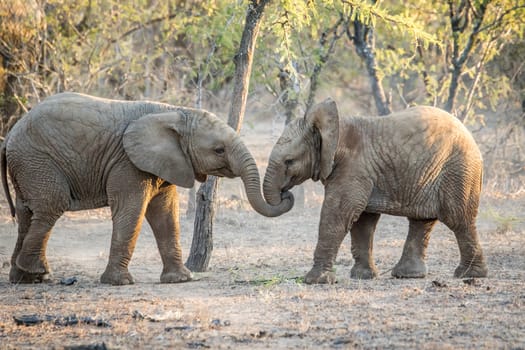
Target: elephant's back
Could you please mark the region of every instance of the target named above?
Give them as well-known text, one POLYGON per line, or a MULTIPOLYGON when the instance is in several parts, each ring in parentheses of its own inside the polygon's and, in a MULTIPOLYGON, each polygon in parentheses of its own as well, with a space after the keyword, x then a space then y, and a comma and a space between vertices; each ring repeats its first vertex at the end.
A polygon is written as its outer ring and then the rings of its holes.
POLYGON ((127 126, 131 121, 137 119, 146 114, 159 112, 176 109, 178 107, 163 103, 150 101, 132 101, 108 99, 79 93, 69 92, 65 92, 50 96, 45 99, 34 107, 21 121, 26 119, 28 123, 39 124, 44 128, 44 124, 52 125, 59 130, 61 126, 71 128, 80 126, 80 129, 116 129, 127 126))
MULTIPOLYGON (((37 105, 16 123, 11 132, 13 139, 22 139, 26 143, 34 143, 37 148, 46 143, 60 143, 67 148, 76 149, 80 151, 90 149, 90 145, 95 145, 102 142, 115 139, 120 140, 123 133, 131 121, 135 120, 148 113, 154 113, 177 108, 170 105, 156 102, 142 101, 127 101, 107 99, 73 92, 66 92, 50 96, 37 105)), ((13 144, 19 144, 15 140, 13 144)))
POLYGON ((477 144, 469 131, 459 119, 444 110, 435 107, 427 106, 416 106, 394 113, 384 118, 386 122, 392 124, 394 129, 400 134, 414 137, 418 136, 427 141, 449 140, 455 142, 467 143, 475 149, 478 150, 477 144))
POLYGON ((368 122, 373 123, 373 135, 380 135, 383 140, 379 143, 379 147, 385 152, 393 152, 403 155, 403 158, 415 164, 421 164, 421 160, 428 156, 430 164, 437 158, 459 157, 470 163, 481 164, 482 160, 481 152, 472 135, 459 119, 445 111, 438 108, 427 106, 417 106, 383 117, 378 117, 368 122))
POLYGON ((43 142, 42 138, 47 139, 59 139, 62 135, 73 136, 77 136, 77 141, 89 138, 93 133, 97 133, 101 130, 107 130, 111 125, 115 125, 116 120, 112 117, 113 113, 109 100, 96 98, 91 96, 73 93, 61 93, 47 98, 33 108, 17 122, 11 131, 12 137, 24 137, 37 142, 43 142))

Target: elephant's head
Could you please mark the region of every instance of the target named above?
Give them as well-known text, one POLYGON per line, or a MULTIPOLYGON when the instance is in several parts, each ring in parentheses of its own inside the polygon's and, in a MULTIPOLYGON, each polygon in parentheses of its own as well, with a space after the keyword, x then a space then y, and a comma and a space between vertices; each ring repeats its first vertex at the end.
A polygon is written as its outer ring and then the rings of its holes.
POLYGON ((326 179, 332 171, 333 164, 339 136, 339 118, 336 103, 330 98, 318 104, 313 106, 304 118, 294 120, 287 125, 281 136, 273 148, 264 180, 264 195, 269 204, 278 206, 281 201, 281 196, 294 186, 300 184, 308 179, 313 179, 314 181, 326 179))
POLYGON ((180 108, 175 111, 156 114, 148 114, 130 123, 125 132, 123 138, 124 149, 133 164, 143 171, 151 173, 173 184, 188 188, 193 187, 195 179, 202 182, 206 180, 206 175, 212 175, 232 178, 240 176, 243 181, 250 204, 260 214, 271 217, 280 215, 290 210, 293 205, 293 197, 284 195, 278 206, 267 205, 261 194, 259 173, 253 157, 236 132, 222 120, 207 111, 187 108, 180 108))

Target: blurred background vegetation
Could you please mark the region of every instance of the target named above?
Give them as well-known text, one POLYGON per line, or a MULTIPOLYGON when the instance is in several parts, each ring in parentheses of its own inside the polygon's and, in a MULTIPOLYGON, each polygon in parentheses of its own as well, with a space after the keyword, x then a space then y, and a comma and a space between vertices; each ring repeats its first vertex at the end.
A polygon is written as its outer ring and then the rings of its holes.
MULTIPOLYGON (((422 0, 353 1, 349 0, 272 0, 266 7, 255 54, 247 109, 250 123, 272 119, 284 122, 303 115, 312 102, 330 96, 337 101, 342 114, 381 115, 417 104, 429 104, 451 111, 472 130, 483 151, 486 163, 485 176, 486 188, 504 192, 525 192, 525 2, 521 0, 439 0, 431 2, 422 0)), ((0 4, 0 132, 3 136, 23 114, 46 96, 63 91, 74 91, 117 99, 148 99, 189 106, 201 106, 222 115, 226 114, 230 104, 234 69, 234 56, 237 52, 248 7, 256 0, 170 0, 4 0, 0 4)))

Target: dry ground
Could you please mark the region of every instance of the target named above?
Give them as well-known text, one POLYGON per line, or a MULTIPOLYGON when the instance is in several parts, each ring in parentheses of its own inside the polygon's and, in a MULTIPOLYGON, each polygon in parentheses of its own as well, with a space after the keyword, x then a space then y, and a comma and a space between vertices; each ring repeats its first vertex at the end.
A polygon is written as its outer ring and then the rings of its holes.
MULTIPOLYGON (((374 246, 376 263, 381 273, 379 279, 368 281, 350 280, 349 273, 352 263, 349 239, 345 240, 338 256, 336 268, 339 283, 335 285, 304 285, 300 278, 310 269, 317 236, 322 188, 310 182, 306 187, 306 205, 304 209, 295 208, 284 216, 272 219, 261 217, 248 207, 239 180, 226 180, 221 183, 220 200, 214 231, 214 249, 209 271, 195 274, 195 281, 183 284, 163 285, 159 283, 161 261, 150 228, 145 224, 129 269, 136 279, 136 285, 115 287, 100 284, 98 280, 106 265, 111 233, 109 214, 106 209, 66 214, 58 223, 49 242, 48 257, 53 273, 51 283, 40 285, 13 285, 8 282, 9 258, 16 239, 16 227, 10 220, 5 203, 1 203, 0 230, 0 349, 60 349, 84 345, 84 349, 179 348, 399 348, 438 349, 480 348, 525 349, 525 197, 505 198, 485 195, 479 214, 479 232, 490 270, 490 277, 469 283, 451 277, 460 257, 453 234, 443 225, 436 226, 431 239, 428 254, 429 275, 424 279, 391 279, 390 270, 400 257, 408 225, 406 219, 383 216, 378 227, 374 246), (111 327, 100 327, 95 324, 61 325, 48 321, 32 326, 17 326, 12 316, 32 315, 61 317, 71 315, 106 320, 111 327), (69 286, 59 284, 60 279, 75 276, 79 282, 69 286)), ((271 126, 264 130, 245 129, 244 138, 263 169, 272 142, 271 126)), ((182 241, 186 258, 190 247, 193 222, 182 218, 182 241)), ((182 192, 181 201, 185 207, 186 192, 182 192)))

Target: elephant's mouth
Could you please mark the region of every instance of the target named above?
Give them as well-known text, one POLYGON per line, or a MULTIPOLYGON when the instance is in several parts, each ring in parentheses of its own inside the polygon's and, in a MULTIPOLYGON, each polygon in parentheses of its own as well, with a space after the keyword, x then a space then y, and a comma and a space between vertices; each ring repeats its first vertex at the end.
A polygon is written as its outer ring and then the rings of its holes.
POLYGON ((288 191, 295 186, 295 183, 296 177, 292 177, 287 183, 286 185, 281 188, 281 192, 286 192, 288 191))
POLYGON ((225 167, 220 167, 222 168, 219 168, 209 171, 209 174, 212 175, 220 177, 235 178, 236 176, 229 168, 225 167))
POLYGON ((282 192, 286 192, 288 191, 295 186, 291 185, 293 184, 289 184, 287 185, 281 189, 281 194, 282 192))

